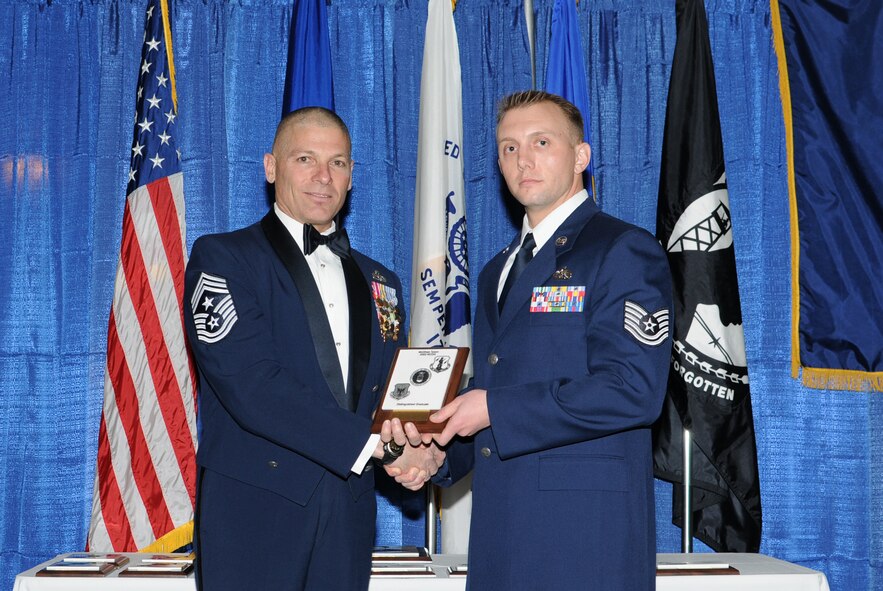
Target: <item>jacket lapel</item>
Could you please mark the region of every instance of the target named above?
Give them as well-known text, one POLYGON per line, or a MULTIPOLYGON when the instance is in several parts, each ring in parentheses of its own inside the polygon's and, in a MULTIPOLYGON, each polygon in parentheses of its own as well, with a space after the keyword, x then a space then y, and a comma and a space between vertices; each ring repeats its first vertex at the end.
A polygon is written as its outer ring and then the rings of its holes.
POLYGON ((507 259, 512 248, 518 248, 519 244, 518 240, 520 237, 516 235, 516 239, 506 248, 489 261, 484 269, 483 274, 490 283, 484 291, 484 298, 481 303, 485 308, 485 313, 492 329, 496 329, 500 315, 497 302, 497 293, 499 285, 500 275, 507 259))
POLYGON ((499 326, 500 331, 504 330, 522 308, 529 305, 531 299, 534 286, 542 285, 545 281, 555 270, 556 257, 554 239, 552 239, 543 246, 536 254, 513 284, 507 297, 503 308, 500 313, 499 326))
POLYGON ((350 331, 350 367, 348 388, 353 402, 353 410, 357 409, 361 390, 367 373, 371 352, 372 319, 371 315, 373 299, 366 280, 366 271, 357 263, 354 254, 349 260, 342 260, 346 279, 349 307, 350 331))
POLYGON ((328 386, 338 403, 344 408, 348 407, 346 392, 332 333, 317 286, 303 254, 285 227, 272 210, 261 221, 262 228, 268 240, 281 260, 296 286, 306 313, 309 329, 312 336, 318 362, 322 373, 328 386))
MULTIPOLYGON (((600 210, 590 197, 566 219, 525 268, 521 275, 513 284, 499 317, 499 329, 496 334, 500 334, 524 306, 529 306, 533 292, 533 287, 544 285, 557 269, 559 258, 572 249, 580 233, 585 226, 600 210)), ((495 275, 498 280, 502 267, 495 275)), ((519 237, 516 237, 516 249, 519 237)), ((496 300, 493 307, 496 311, 496 300)))

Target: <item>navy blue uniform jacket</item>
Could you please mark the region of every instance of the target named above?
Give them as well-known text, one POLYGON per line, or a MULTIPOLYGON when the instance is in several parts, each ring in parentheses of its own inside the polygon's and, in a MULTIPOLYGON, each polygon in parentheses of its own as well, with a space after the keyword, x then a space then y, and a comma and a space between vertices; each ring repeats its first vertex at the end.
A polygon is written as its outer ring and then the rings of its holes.
MULTIPOLYGON (((197 457, 198 465, 274 493, 306 507, 323 476, 329 473, 348 481, 354 498, 373 490, 373 473, 351 474, 351 467, 368 439, 372 414, 398 342, 380 335, 377 296, 372 297, 372 283, 378 284, 381 295, 401 297, 400 280, 387 268, 353 250, 353 257, 365 279, 355 299, 350 285, 351 348, 350 389, 358 401, 355 413, 337 403, 345 388, 324 306, 301 251, 272 210, 262 222, 231 233, 202 236, 194 245, 186 273, 185 311, 188 337, 200 370, 199 411, 202 426, 197 457)), ((250 508, 267 512, 273 508, 250 508)))
POLYGON ((496 294, 500 274, 513 244, 490 261, 480 274, 474 338, 475 387, 486 389, 491 427, 476 433, 473 443, 454 443, 448 454, 448 468, 454 481, 474 466, 472 518, 469 555, 469 587, 471 591, 556 589, 653 590, 655 578, 655 529, 650 426, 659 415, 665 392, 671 343, 670 329, 672 301, 670 272, 664 252, 650 233, 604 214, 590 199, 569 216, 527 266, 510 291, 504 309, 498 314, 496 294), (580 312, 578 294, 569 301, 571 311, 549 311, 541 288, 551 286, 586 289, 580 312))

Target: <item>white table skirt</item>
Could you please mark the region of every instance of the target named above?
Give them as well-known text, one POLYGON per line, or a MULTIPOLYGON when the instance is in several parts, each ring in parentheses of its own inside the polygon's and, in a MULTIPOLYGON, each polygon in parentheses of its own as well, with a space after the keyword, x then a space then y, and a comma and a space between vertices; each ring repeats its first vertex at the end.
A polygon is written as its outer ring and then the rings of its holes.
POLYGON ((740 575, 656 576, 656 591, 737 591, 830 591, 826 577, 823 573, 764 555, 756 554, 721 553, 695 553, 693 554, 657 554, 657 562, 723 563, 727 563, 739 570, 740 575))
MULTIPOLYGON (((740 575, 657 576, 657 591, 765 591, 830 591, 826 577, 823 573, 763 555, 722 553, 718 554, 657 554, 658 562, 728 563, 740 571, 740 575)), ((64 554, 17 575, 13 591, 194 591, 195 585, 192 575, 186 578, 139 577, 117 577, 117 571, 105 577, 36 577, 34 573, 64 554)), ((464 555, 435 555, 432 564, 436 577, 406 578, 372 578, 369 591, 464 591, 466 577, 448 577, 446 567, 466 562, 464 555)), ((130 564, 137 564, 140 560, 139 554, 128 554, 131 558, 130 564)))

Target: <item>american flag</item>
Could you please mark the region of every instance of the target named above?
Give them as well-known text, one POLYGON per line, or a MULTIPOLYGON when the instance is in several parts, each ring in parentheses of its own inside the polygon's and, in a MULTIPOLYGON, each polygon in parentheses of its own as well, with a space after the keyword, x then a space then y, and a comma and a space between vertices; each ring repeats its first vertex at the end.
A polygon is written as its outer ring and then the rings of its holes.
POLYGON ((183 184, 179 152, 176 146, 177 112, 169 14, 166 0, 151 0, 148 5, 137 92, 137 104, 119 261, 109 325, 103 413, 99 433, 97 465, 88 549, 95 551, 135 551, 167 535, 165 549, 172 550, 190 541, 195 489, 196 412, 195 370, 186 345, 181 307, 186 259, 183 184))

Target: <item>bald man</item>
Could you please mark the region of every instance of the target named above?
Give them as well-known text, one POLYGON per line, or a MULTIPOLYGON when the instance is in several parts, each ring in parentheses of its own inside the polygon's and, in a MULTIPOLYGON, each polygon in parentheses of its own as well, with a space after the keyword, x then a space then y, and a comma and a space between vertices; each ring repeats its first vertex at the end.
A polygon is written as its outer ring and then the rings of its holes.
POLYGON ((186 273, 185 309, 188 335, 200 373, 199 408, 202 426, 197 458, 199 469, 196 518, 197 586, 208 591, 265 589, 288 590, 367 590, 375 529, 374 460, 410 489, 418 489, 438 468, 444 456, 435 446, 408 446, 400 425, 385 424, 380 436, 370 434, 371 418, 396 348, 405 344, 400 280, 392 271, 351 248, 345 232, 336 221, 352 183, 351 139, 343 121, 331 111, 313 106, 290 113, 279 124, 271 153, 264 155, 265 180, 274 185, 275 206, 259 223, 231 233, 203 236, 194 245, 186 273))

